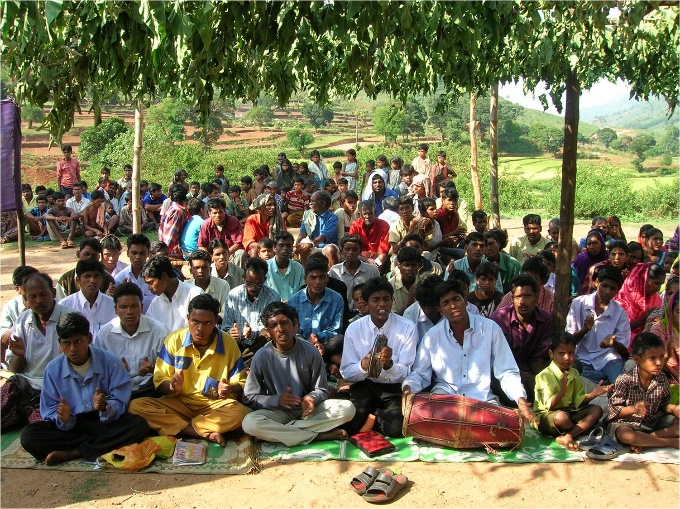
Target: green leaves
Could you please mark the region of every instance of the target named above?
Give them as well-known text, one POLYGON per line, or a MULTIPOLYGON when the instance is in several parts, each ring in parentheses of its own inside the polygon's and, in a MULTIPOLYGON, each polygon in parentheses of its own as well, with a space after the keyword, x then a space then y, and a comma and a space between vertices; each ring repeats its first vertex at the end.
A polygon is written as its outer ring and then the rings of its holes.
POLYGON ((47 25, 50 26, 59 16, 62 12, 63 0, 47 0, 45 7, 45 14, 47 21, 47 25))

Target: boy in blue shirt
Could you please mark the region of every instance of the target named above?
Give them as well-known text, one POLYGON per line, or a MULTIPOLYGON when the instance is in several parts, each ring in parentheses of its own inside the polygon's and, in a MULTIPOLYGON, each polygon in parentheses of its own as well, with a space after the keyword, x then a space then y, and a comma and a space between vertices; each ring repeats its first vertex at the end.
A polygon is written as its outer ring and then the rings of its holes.
POLYGON ((47 214, 48 204, 47 198, 43 195, 38 195, 36 198, 36 207, 32 208, 27 216, 27 220, 32 224, 36 224, 35 229, 38 233, 35 239, 38 242, 47 241, 51 241, 47 228, 46 220, 41 217, 47 214))
POLYGON ((81 457, 88 461, 94 461, 101 455, 121 447, 142 441, 149 433, 149 427, 143 418, 125 413, 131 394, 131 384, 129 376, 120 359, 112 354, 91 345, 92 337, 89 331, 89 322, 82 314, 73 312, 61 316, 56 327, 62 353, 48 364, 45 370, 40 401, 42 421, 29 424, 21 433, 21 445, 36 459, 52 465, 81 457))

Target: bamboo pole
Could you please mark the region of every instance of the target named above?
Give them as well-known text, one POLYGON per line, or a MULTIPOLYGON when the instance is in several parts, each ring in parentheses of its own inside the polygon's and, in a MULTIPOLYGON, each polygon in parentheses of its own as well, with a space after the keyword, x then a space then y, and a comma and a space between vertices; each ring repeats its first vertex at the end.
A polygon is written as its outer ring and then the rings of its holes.
POLYGON ((478 125, 478 123, 475 118, 476 99, 476 95, 470 95, 470 115, 468 127, 469 128, 471 155, 470 163, 471 177, 474 192, 475 210, 481 210, 483 206, 481 191, 481 186, 478 171, 478 151, 476 134, 478 125))
POLYGON ((141 203, 140 190, 141 158, 143 143, 144 106, 141 100, 138 100, 135 110, 134 145, 132 184, 132 202, 133 224, 133 233, 138 234, 142 232, 142 226, 140 204, 141 203))
POLYGON ((490 191, 492 220, 494 228, 501 228, 499 207, 498 184, 498 84, 491 85, 490 104, 490 191))

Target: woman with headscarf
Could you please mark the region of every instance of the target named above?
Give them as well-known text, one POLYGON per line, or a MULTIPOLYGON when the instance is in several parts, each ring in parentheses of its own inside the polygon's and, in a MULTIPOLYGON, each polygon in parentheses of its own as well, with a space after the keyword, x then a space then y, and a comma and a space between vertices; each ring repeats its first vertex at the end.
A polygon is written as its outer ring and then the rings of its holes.
POLYGON ((621 289, 614 299, 623 307, 629 318, 631 329, 631 344, 634 337, 643 330, 648 317, 654 310, 662 305, 661 298, 658 293, 661 286, 665 280, 665 272, 661 266, 650 263, 640 263, 631 270, 621 289))
POLYGON ((615 268, 623 275, 624 279, 628 274, 628 270, 626 265, 627 257, 627 244, 622 241, 614 241, 609 247, 608 259, 594 264, 588 269, 586 277, 581 286, 579 294, 584 295, 589 294, 596 290, 595 283, 595 273, 601 268, 609 265, 615 268))
POLYGON ((420 174, 418 174, 413 177, 410 192, 413 196, 414 210, 419 211, 419 204, 422 199, 433 197, 432 182, 428 176, 420 174))
POLYGON ((668 300, 664 308, 664 315, 659 322, 653 325, 650 332, 654 333, 663 340, 666 347, 665 373, 672 378, 671 382, 678 384, 680 379, 679 374, 679 356, 680 352, 679 337, 679 323, 680 319, 679 314, 679 292, 676 290, 668 300))
POLYGON ((627 242, 625 235, 623 231, 621 221, 618 216, 612 215, 607 218, 607 233, 609 238, 608 242, 620 241, 627 242))
POLYGON ((585 282, 587 277, 588 271, 594 264, 604 261, 609 257, 605 246, 605 239, 603 233, 597 229, 590 230, 586 237, 586 250, 578 254, 572 265, 576 270, 580 282, 585 282))
POLYGON ((255 213, 251 213, 244 224, 243 241, 244 248, 249 252, 249 256, 257 257, 257 242, 263 238, 268 237, 273 239, 277 232, 285 231, 285 228, 277 202, 274 196, 265 192, 257 197, 249 207, 251 211, 258 211, 255 213))

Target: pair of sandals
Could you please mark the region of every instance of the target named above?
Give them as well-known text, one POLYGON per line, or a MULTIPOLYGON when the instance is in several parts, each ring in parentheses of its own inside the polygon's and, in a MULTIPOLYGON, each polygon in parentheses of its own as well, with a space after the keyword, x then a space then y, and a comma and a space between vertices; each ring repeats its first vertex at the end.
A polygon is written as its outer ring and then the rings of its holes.
POLYGON ((61 249, 66 249, 75 247, 75 244, 71 241, 61 241, 61 249))
POLYGON ((396 474, 389 468, 382 471, 369 466, 360 474, 354 477, 350 483, 351 489, 361 496, 366 501, 372 503, 385 503, 391 501, 406 485, 408 481, 407 477, 401 474, 396 474))
POLYGON ((579 443, 579 449, 586 452, 586 457, 597 460, 610 460, 615 458, 626 451, 626 447, 623 446, 607 433, 606 433, 602 427, 597 427, 592 430, 587 439, 583 440, 579 443))

